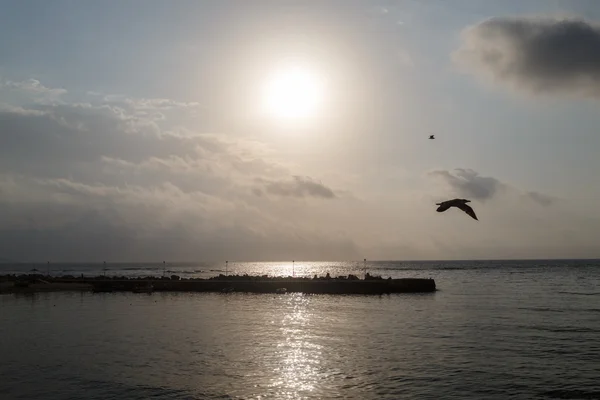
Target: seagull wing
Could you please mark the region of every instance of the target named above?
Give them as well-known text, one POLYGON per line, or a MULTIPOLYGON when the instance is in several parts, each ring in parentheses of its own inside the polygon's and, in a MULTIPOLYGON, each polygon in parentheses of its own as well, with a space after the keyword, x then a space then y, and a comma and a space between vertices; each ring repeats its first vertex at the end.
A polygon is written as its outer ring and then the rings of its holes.
POLYGON ((447 201, 440 203, 436 203, 436 205, 440 205, 439 206, 436 211, 441 212, 443 212, 449 209, 452 205, 447 201))
POLYGON ((460 209, 473 218, 473 219, 478 220, 478 219, 473 209, 468 205, 464 203, 460 203, 455 206, 459 208, 461 208, 460 209))

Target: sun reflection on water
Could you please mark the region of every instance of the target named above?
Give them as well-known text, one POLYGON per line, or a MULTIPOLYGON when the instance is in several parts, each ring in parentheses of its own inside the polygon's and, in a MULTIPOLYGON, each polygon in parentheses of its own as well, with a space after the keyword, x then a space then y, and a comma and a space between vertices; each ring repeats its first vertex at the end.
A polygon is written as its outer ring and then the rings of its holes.
POLYGON ((274 275, 281 276, 300 277, 306 275, 305 267, 303 263, 295 262, 297 261, 291 261, 293 262, 288 262, 277 265, 272 272, 274 275))
POLYGON ((275 319, 280 319, 280 337, 276 344, 276 359, 274 364, 272 381, 270 385, 277 393, 278 398, 294 399, 303 398, 316 390, 322 355, 322 346, 316 342, 316 338, 312 333, 313 316, 310 309, 310 296, 295 293, 281 296, 284 303, 281 308, 282 314, 275 319))

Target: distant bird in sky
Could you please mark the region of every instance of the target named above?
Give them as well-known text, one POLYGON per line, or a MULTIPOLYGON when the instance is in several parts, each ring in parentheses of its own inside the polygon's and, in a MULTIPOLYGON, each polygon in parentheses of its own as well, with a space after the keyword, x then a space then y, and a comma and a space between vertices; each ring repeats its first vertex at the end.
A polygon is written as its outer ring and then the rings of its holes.
POLYGON ((473 218, 473 219, 478 220, 478 219, 473 209, 469 205, 465 204, 471 201, 470 200, 464 199, 454 199, 450 200, 435 204, 439 206, 436 211, 439 212, 443 212, 447 210, 452 207, 456 207, 460 209, 473 218))
POLYGON ((429 137, 429 139, 435 139, 435 135, 433 134, 432 133, 429 137))

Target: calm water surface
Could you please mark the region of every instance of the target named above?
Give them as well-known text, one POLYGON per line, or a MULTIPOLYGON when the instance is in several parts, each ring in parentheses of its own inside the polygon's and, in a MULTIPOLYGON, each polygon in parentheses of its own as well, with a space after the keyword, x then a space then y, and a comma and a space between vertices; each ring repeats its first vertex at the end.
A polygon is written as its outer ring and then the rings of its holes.
MULTIPOLYGON (((596 261, 385 263, 371 267, 386 275, 435 277, 439 292, 425 295, 360 296, 162 293, 144 294, 122 293, 48 293, 29 296, 0 295, 0 399, 298 399, 302 398, 385 399, 600 399, 600 263, 596 261)), ((305 266, 306 274, 316 272, 305 266)))

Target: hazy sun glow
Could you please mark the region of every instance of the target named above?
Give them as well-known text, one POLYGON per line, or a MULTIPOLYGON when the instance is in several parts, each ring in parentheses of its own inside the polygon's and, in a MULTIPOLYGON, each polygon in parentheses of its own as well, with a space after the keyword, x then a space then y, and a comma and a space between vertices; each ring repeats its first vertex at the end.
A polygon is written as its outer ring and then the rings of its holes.
POLYGON ((297 66, 280 69, 270 76, 265 85, 263 95, 263 103, 265 110, 269 115, 279 119, 290 120, 301 120, 314 116, 322 105, 324 96, 324 86, 319 76, 315 74, 309 69, 297 66))

